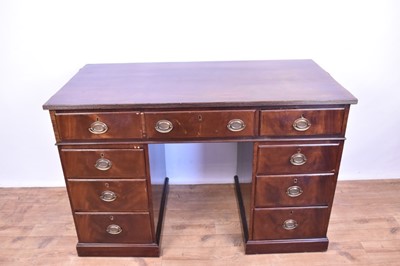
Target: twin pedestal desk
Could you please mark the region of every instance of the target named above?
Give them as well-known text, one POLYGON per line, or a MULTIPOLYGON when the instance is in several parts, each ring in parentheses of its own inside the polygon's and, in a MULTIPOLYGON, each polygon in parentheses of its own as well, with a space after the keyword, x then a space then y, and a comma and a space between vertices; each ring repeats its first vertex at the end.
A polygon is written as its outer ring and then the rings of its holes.
POLYGON ((311 60, 287 60, 283 61, 258 61, 167 63, 111 64, 86 65, 42 107, 50 112, 78 238, 77 251, 80 256, 159 256, 164 211, 168 189, 168 180, 165 176, 165 155, 162 144, 192 142, 233 142, 238 144, 237 176, 233 177, 242 224, 245 254, 322 251, 328 248, 327 231, 341 158, 349 109, 357 100, 328 74, 311 60), (157 183, 151 180, 166 180, 157 183))

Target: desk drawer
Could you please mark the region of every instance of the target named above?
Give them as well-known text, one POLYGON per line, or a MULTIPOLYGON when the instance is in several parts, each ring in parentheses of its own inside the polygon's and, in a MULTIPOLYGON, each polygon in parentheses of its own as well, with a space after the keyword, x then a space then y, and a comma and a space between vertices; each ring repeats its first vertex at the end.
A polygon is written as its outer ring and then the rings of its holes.
POLYGON ((329 205, 332 200, 336 181, 334 173, 329 173, 325 174, 292 175, 282 175, 260 176, 256 176, 255 195, 255 207, 271 207, 294 206, 321 205, 329 205))
POLYGON ((265 136, 291 136, 314 135, 344 135, 343 129, 343 125, 345 112, 345 108, 334 108, 330 109, 297 109, 275 110, 267 110, 261 111, 260 135, 265 136))
POLYGON ((329 210, 327 206, 322 206, 318 207, 291 208, 261 209, 254 210, 253 240, 282 239, 314 238, 326 237, 329 218, 329 210))
POLYGON ((144 213, 92 213, 88 214, 84 213, 75 213, 75 220, 79 242, 90 243, 144 243, 152 243, 153 241, 150 219, 149 213, 142 212, 144 213))
POLYGON ((65 176, 68 178, 146 178, 146 172, 145 155, 143 149, 73 149, 61 148, 60 153, 65 176))
POLYGON ((266 145, 262 144, 258 146, 257 174, 281 174, 304 173, 332 172, 335 171, 338 159, 341 142, 331 142, 329 143, 287 144, 270 144, 266 145))
POLYGON ((118 139, 131 138, 141 138, 142 134, 141 121, 139 112, 97 112, 95 113, 56 113, 56 122, 59 134, 61 140, 73 140, 96 139, 110 139, 114 138, 118 139))
POLYGON ((176 139, 183 138, 203 138, 242 137, 248 137, 255 136, 256 123, 255 120, 256 110, 229 111, 225 110, 223 111, 187 111, 165 112, 149 112, 145 113, 146 131, 148 138, 171 138, 176 139))
POLYGON ((107 180, 101 181, 97 180, 83 181, 78 180, 74 181, 68 181, 68 187, 73 209, 75 211, 148 211, 148 201, 146 180, 122 180, 124 181, 107 180))

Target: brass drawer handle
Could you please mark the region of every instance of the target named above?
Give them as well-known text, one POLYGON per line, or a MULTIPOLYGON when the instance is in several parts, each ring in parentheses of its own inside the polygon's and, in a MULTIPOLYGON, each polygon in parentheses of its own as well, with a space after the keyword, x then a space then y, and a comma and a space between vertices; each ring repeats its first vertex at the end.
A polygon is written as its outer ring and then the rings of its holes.
POLYGON ((311 126, 311 125, 310 121, 302 116, 301 117, 295 120, 293 124, 293 128, 297 131, 304 131, 308 130, 311 126))
POLYGON ((284 221, 283 225, 282 225, 285 230, 293 230, 298 227, 298 225, 297 221, 292 219, 289 219, 284 221))
POLYGON ((299 151, 297 153, 292 155, 290 159, 291 164, 297 166, 304 165, 307 161, 307 160, 306 156, 299 151))
POLYGON ((244 122, 240 119, 233 119, 228 122, 227 127, 230 131, 234 132, 238 132, 244 130, 246 126, 244 122))
POLYGON ((96 161, 95 166, 98 170, 104 171, 109 170, 112 166, 112 165, 111 161, 105 158, 101 158, 96 161))
POLYGON ((296 197, 300 196, 303 192, 302 188, 298 186, 291 186, 287 189, 286 194, 290 197, 296 197))
POLYGON ((106 230, 107 232, 108 233, 114 235, 120 234, 122 232, 122 228, 118 225, 114 224, 112 224, 108 226, 106 230))
POLYGON ((108 130, 108 126, 104 123, 100 121, 97 121, 93 122, 88 130, 93 134, 103 134, 107 132, 108 130))
POLYGON ((114 201, 117 197, 115 193, 112 191, 103 191, 101 194, 100 199, 106 202, 110 202, 114 201))
POLYGON ((169 133, 173 128, 173 123, 168 120, 160 120, 156 123, 155 127, 156 131, 157 131, 161 133, 169 133))

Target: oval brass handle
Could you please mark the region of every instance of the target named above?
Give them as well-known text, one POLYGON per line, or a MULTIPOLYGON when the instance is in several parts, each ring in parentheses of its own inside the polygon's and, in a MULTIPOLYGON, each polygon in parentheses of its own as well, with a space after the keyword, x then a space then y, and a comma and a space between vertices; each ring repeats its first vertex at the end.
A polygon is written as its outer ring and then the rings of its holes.
POLYGON ((307 161, 307 160, 306 156, 299 151, 299 152, 296 152, 298 153, 292 155, 290 159, 291 164, 297 166, 304 165, 307 161))
POLYGON ((115 193, 112 191, 103 191, 100 196, 100 199, 106 202, 110 202, 114 201, 117 197, 115 193))
POLYGON ((293 123, 293 128, 298 131, 304 131, 308 130, 311 126, 311 125, 310 121, 302 116, 300 118, 296 119, 293 123))
POLYGON ((98 170, 104 171, 109 170, 112 166, 112 165, 111 161, 105 158, 101 158, 96 161, 95 166, 98 170))
POLYGON ((290 197, 296 197, 300 196, 303 192, 302 188, 298 186, 291 186, 287 189, 286 194, 290 197))
POLYGON ((234 132, 238 132, 244 130, 246 126, 244 122, 240 119, 233 119, 228 122, 227 127, 230 131, 234 132))
POLYGON ((160 132, 161 133, 168 133, 173 130, 173 125, 171 121, 167 120, 160 120, 156 123, 155 127, 156 131, 160 132))
POLYGON ((293 230, 298 227, 298 225, 297 221, 292 219, 289 219, 284 221, 283 225, 282 225, 285 230, 293 230))
POLYGON ((97 121, 93 122, 88 130, 93 134, 103 134, 107 132, 108 130, 108 126, 104 123, 100 121, 97 121))
POLYGON ((114 224, 112 224, 108 226, 106 230, 107 232, 108 233, 114 235, 120 234, 122 232, 122 228, 118 225, 114 224))

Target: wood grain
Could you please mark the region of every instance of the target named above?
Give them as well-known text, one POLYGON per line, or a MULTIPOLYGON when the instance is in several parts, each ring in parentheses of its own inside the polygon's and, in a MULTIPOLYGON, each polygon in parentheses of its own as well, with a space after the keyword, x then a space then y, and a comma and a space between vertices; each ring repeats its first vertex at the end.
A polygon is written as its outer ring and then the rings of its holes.
POLYGON ((312 60, 274 60, 270 61, 242 61, 208 62, 164 63, 97 64, 85 66, 59 91, 42 107, 49 110, 74 109, 144 108, 211 107, 217 106, 222 107, 296 105, 304 104, 313 105, 342 104, 352 104, 357 103, 357 99, 346 90, 312 60))
POLYGON ((7 265, 181 265, 336 265, 398 265, 400 258, 400 199, 397 194, 400 189, 400 179, 386 180, 354 181, 339 181, 337 187, 328 233, 330 244, 327 252, 283 254, 244 255, 244 250, 237 207, 235 201, 233 185, 205 185, 171 186, 165 221, 165 229, 161 238, 162 249, 161 258, 123 258, 77 257, 75 247, 77 240, 66 192, 65 188, 0 188, 0 241, 2 245, 0 252, 0 265, 7 265))

